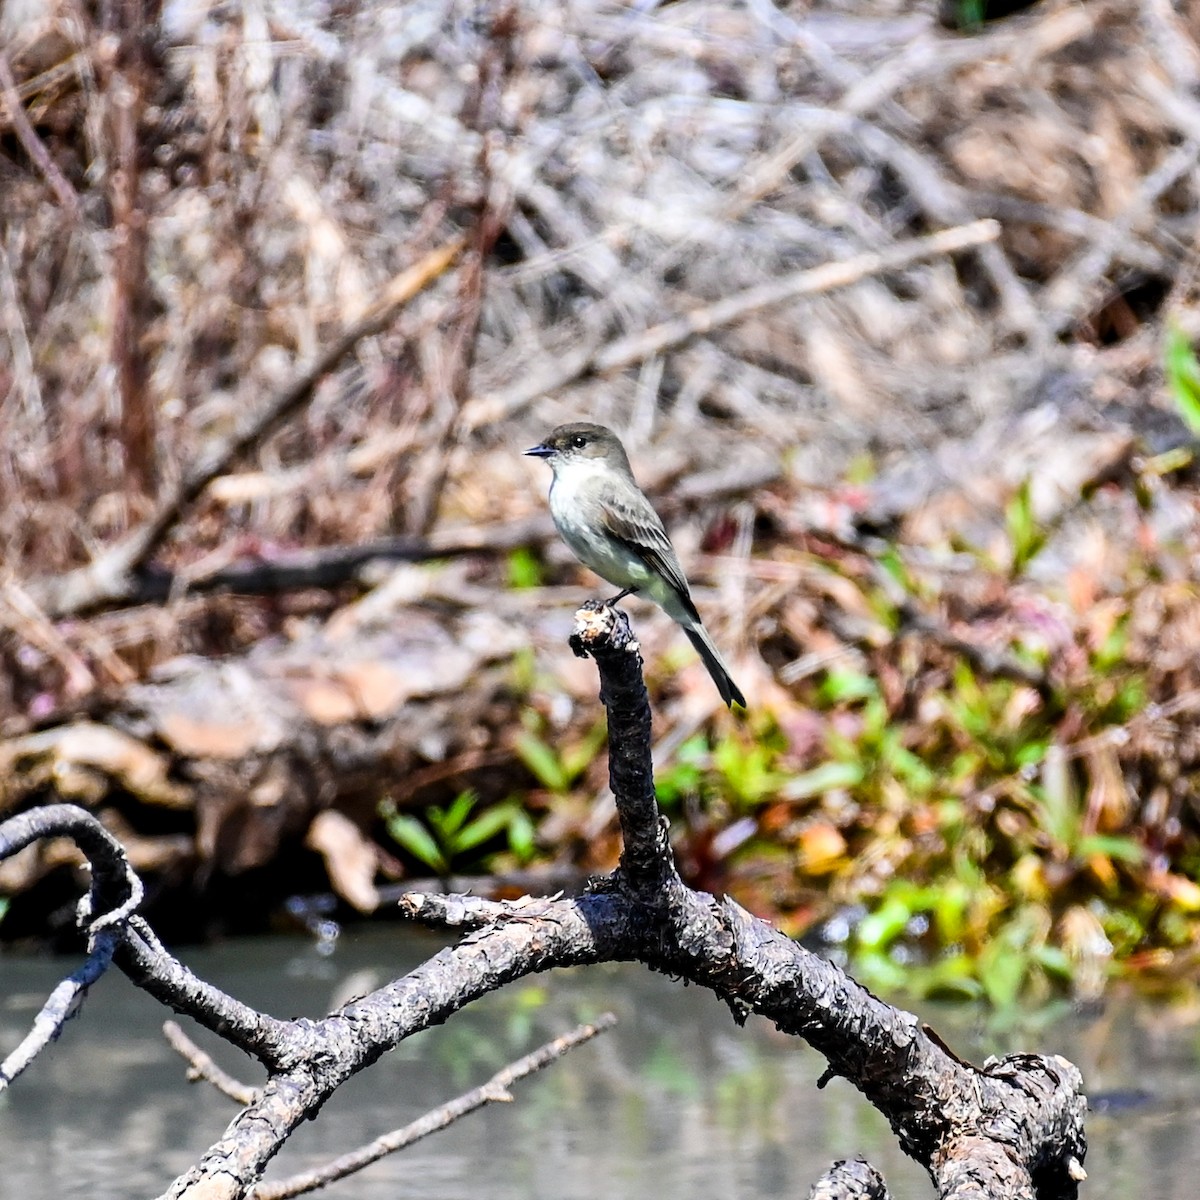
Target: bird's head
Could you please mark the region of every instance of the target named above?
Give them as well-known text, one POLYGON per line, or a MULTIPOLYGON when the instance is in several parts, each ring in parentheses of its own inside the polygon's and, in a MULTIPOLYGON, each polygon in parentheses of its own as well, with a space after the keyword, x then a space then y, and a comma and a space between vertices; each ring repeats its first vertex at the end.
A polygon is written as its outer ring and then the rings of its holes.
POLYGON ((525 451, 526 455, 542 458, 557 472, 567 465, 581 462, 598 464, 605 463, 619 470, 630 471, 628 458, 617 436, 605 426, 587 422, 577 422, 557 426, 537 445, 525 451))

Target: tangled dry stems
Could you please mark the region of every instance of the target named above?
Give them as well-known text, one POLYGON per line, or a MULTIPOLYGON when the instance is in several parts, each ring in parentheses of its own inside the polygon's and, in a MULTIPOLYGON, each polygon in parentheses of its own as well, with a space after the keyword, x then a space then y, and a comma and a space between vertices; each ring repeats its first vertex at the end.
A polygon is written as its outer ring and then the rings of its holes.
MULTIPOLYGON (((513 452, 553 422, 585 414, 625 432, 651 490, 718 467, 765 460, 781 470, 778 488, 705 529, 703 545, 737 561, 713 601, 775 669, 770 647, 813 625, 787 550, 811 528, 827 489, 867 455, 878 472, 870 513, 955 576, 944 547, 1026 476, 1070 483, 1044 510, 1054 520, 1144 443, 1155 450, 1181 438, 1160 389, 1162 314, 1195 333, 1194 257, 1200 141, 1195 4, 1147 0, 1045 3, 969 37, 947 32, 928 7, 828 3, 795 13, 766 1, 693 0, 645 11, 589 0, 563 5, 446 3, 337 5, 112 6, 106 28, 79 0, 61 0, 2 30, 4 240, 0 265, 0 553, 5 569, 0 715, 14 728, 140 679, 180 651, 242 648, 309 612, 329 613, 339 597, 305 595, 278 608, 220 598, 181 602, 164 611, 53 624, 25 586, 90 562, 147 519, 193 467, 303 371, 402 271, 461 238, 465 256, 413 299, 389 329, 358 342, 291 421, 248 452, 181 514, 159 554, 162 565, 202 573, 232 558, 537 514, 540 483, 513 452), (898 245, 983 218, 1000 221, 1000 239, 753 308, 717 325, 698 320, 740 294, 832 262, 893 255, 898 245), (694 322, 674 341, 646 336, 682 318, 694 322)), ((1163 662, 1160 615, 1170 616, 1181 653, 1191 645, 1187 599, 1156 591, 1137 603, 1135 652, 1163 662)), ((1086 518, 1118 547, 1128 543, 1132 505, 1105 501, 1086 518)), ((1098 571, 1103 591, 1125 560, 1109 548, 1098 571)), ((1165 692, 1192 686, 1184 665, 1161 673, 1165 692)), ((688 557, 703 537, 697 520, 678 534, 688 557)), ((1080 556, 1067 552, 1045 568, 1060 577, 1080 556)), ((1160 757, 1180 752, 1178 729, 1160 757)))
POLYGON ((598 2, 557 6, 367 5, 326 17, 293 5, 175 9, 143 32, 160 72, 140 97, 138 217, 148 240, 135 334, 153 426, 153 463, 126 461, 110 324, 125 231, 111 203, 122 150, 110 137, 121 45, 138 31, 93 29, 87 11, 63 0, 40 29, 9 40, 7 55, 48 156, 78 197, 82 219, 63 221, 62 188, 18 156, 5 166, 4 330, 10 353, 4 381, 3 561, 23 578, 75 565, 141 516, 149 492, 169 486, 219 436, 315 355, 332 330, 370 305, 384 281, 449 236, 470 232, 483 206, 508 217, 490 258, 466 404, 454 402, 463 293, 449 276, 322 386, 305 416, 268 443, 232 501, 215 497, 182 528, 173 553, 188 559, 247 530, 263 540, 348 541, 404 526, 417 508, 476 518, 529 507, 531 486, 503 457, 516 441, 560 418, 586 411, 694 466, 713 461, 731 430, 743 446, 797 450, 796 477, 827 483, 858 450, 911 453, 1020 406, 1050 371, 1068 366, 1087 377, 1108 368, 1094 346, 1135 278, 1165 289, 1186 283, 1195 182, 1197 56, 1183 17, 1161 2, 1044 5, 973 38, 953 37, 923 14, 832 8, 799 18, 760 0, 741 9, 706 0, 640 14, 598 2), (776 306, 673 349, 551 388, 570 358, 767 280, 985 214, 1004 222, 1000 245, 860 281, 834 294, 776 306))

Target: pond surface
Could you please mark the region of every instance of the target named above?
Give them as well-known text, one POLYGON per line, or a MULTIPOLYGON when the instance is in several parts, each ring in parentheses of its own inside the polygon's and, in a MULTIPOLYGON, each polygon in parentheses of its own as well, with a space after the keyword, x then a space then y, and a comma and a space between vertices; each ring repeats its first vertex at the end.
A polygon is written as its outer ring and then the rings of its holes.
MULTIPOLYGON (((311 1166, 398 1126, 486 1079, 504 1063, 607 1009, 618 1014, 617 1027, 514 1087, 515 1104, 493 1105, 320 1194, 357 1200, 586 1200, 650 1196, 652 1200, 800 1198, 833 1159, 862 1153, 884 1172, 895 1200, 926 1200, 932 1193, 925 1175, 900 1153, 884 1120, 842 1079, 816 1090, 823 1059, 757 1018, 740 1030, 713 996, 628 965, 552 972, 488 997, 443 1026, 412 1039, 337 1093, 316 1122, 299 1131, 270 1171, 274 1178, 311 1166)), ((156 1196, 218 1136, 236 1109, 207 1085, 192 1085, 160 1034, 166 1011, 114 972, 95 987, 81 1015, 0 1101, 0 1198, 117 1200, 156 1196)), ((1066 1009, 1029 1015, 1020 1029, 985 1024, 978 1009, 920 1009, 956 1052, 975 1061, 1014 1050, 1061 1052, 1082 1067, 1091 1094, 1111 1102, 1089 1118, 1088 1180, 1081 1194, 1094 1200, 1194 1200, 1200 1175, 1200 1007, 1155 1008, 1117 996, 1097 1016, 1078 1017, 1066 1009)), ((345 932, 329 957, 295 937, 243 941, 181 954, 194 970, 247 1002, 281 1016, 317 1016, 411 968, 443 944, 431 937, 394 927, 345 932)), ((16 1044, 48 992, 72 963, 0 956, 0 1055, 16 1044)), ((262 1079, 253 1065, 189 1023, 189 1030, 231 1072, 254 1084, 262 1079)))

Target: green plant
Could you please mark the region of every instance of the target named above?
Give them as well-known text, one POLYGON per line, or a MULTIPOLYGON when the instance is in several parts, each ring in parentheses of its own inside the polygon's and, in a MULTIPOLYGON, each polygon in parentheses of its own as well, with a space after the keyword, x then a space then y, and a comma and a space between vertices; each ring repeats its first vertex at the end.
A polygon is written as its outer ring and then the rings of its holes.
POLYGON ((1164 357, 1164 368, 1168 390, 1180 415, 1194 436, 1200 436, 1200 366, 1194 349, 1186 335, 1178 325, 1172 322, 1167 327, 1164 357))
POLYGON ((1030 480, 1026 478, 1006 507, 1006 526, 1011 548, 1010 571, 1013 577, 1020 575, 1029 563, 1045 545, 1047 540, 1047 530, 1037 519, 1033 506, 1030 480))
POLYGON ((529 589, 541 586, 545 580, 541 560, 533 551, 526 547, 517 547, 509 553, 507 565, 508 585, 514 589, 529 589))
POLYGON ((661 807, 668 810, 674 809, 685 797, 699 794, 706 785, 711 765, 709 742, 707 735, 701 733, 694 735, 683 742, 669 761, 656 772, 655 779, 656 796, 661 807))
POLYGON ((399 811, 392 800, 384 800, 379 808, 389 834, 402 849, 440 875, 447 875, 458 861, 502 835, 506 838, 507 849, 521 862, 528 862, 534 853, 535 833, 532 821, 525 809, 514 797, 476 813, 480 798, 470 789, 460 793, 451 804, 445 807, 431 805, 422 810, 422 816, 399 811))
POLYGON ((602 719, 596 722, 579 741, 572 745, 559 747, 551 744, 536 730, 542 719, 532 710, 527 710, 523 717, 526 727, 517 738, 515 748, 518 758, 545 789, 559 795, 567 794, 576 782, 592 763, 606 742, 607 732, 606 722, 602 719))
POLYGON ((764 725, 758 731, 739 729, 729 732, 718 740, 711 753, 712 766, 717 775, 716 786, 740 808, 754 807, 775 798, 790 777, 780 769, 777 761, 781 747, 777 731, 764 725))
POLYGON ((1026 793, 1038 828, 1047 838, 1049 851, 1060 860, 1078 862, 1100 858, 1109 861, 1109 867, 1100 867, 1098 874, 1108 878, 1113 861, 1139 866, 1145 857, 1144 849, 1134 837, 1097 833, 1088 829, 1084 806, 1078 794, 1075 780, 1060 751, 1047 756, 1041 775, 1042 783, 1029 785, 1026 793))

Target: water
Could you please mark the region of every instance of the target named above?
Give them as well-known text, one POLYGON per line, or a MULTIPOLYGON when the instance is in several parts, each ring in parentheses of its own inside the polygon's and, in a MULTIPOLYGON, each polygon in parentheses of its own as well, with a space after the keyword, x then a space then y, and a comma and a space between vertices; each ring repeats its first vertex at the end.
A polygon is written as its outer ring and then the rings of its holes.
MULTIPOLYGON (((429 1200, 592 1200, 652 1194, 656 1200, 752 1200, 802 1196, 833 1159, 862 1153, 884 1172, 895 1200, 924 1200, 932 1194, 925 1174, 901 1154, 884 1120, 842 1079, 815 1090, 823 1059, 758 1019, 740 1031, 715 998, 630 965, 551 972, 487 998, 442 1026, 412 1039, 335 1094, 317 1121, 300 1130, 271 1169, 271 1178, 309 1167, 400 1125, 490 1076, 500 1065, 609 1008, 621 1018, 618 1027, 514 1087, 514 1104, 495 1105, 327 1190, 332 1200, 429 1200)), ((164 1010, 114 972, 94 989, 82 1014, 0 1101, 0 1200, 81 1197, 108 1200, 157 1195, 217 1137, 237 1109, 207 1085, 192 1085, 160 1034, 164 1010)), ((1087 1197, 1106 1200, 1193 1200, 1200 1164, 1194 1114, 1200 1090, 1200 1010, 1154 1008, 1117 997, 1095 1018, 1045 1012, 1008 1031, 984 1024, 977 1009, 922 1010, 955 1051, 973 1060, 1017 1049, 1064 1053, 1082 1068, 1092 1093, 1110 1093, 1112 1106, 1090 1117, 1087 1197)), ((327 958, 299 939, 261 939, 184 952, 188 965, 242 999, 280 1016, 318 1015, 412 967, 441 945, 431 937, 393 927, 348 932, 327 958)), ((0 1051, 10 1050, 65 967, 61 960, 0 958, 0 1051)), ((261 1072, 208 1034, 189 1030, 228 1070, 253 1084, 261 1072)))

